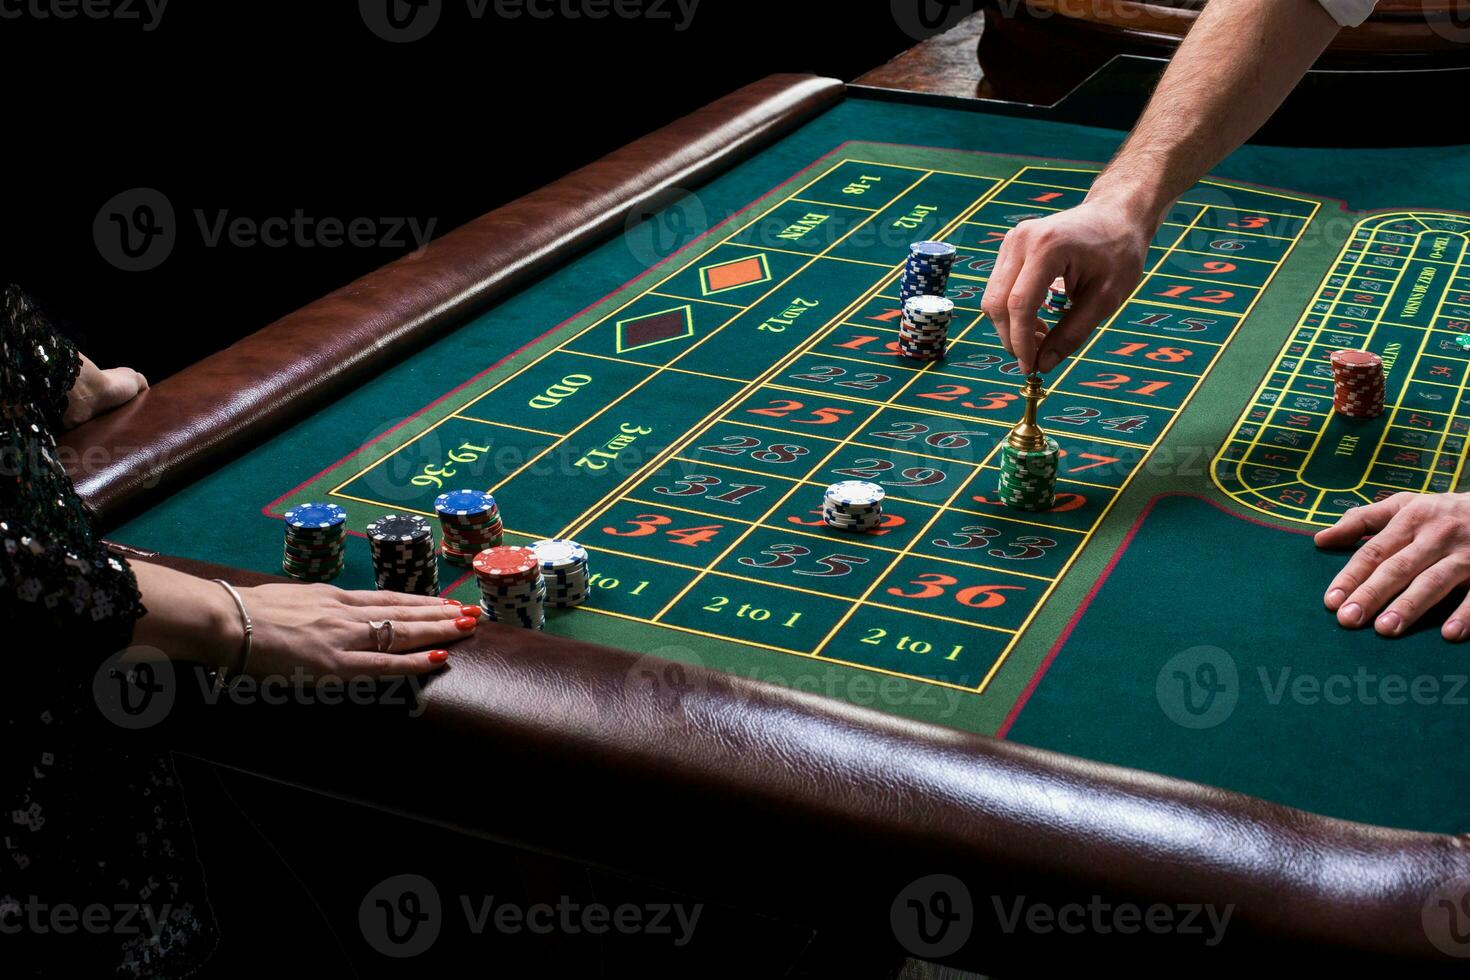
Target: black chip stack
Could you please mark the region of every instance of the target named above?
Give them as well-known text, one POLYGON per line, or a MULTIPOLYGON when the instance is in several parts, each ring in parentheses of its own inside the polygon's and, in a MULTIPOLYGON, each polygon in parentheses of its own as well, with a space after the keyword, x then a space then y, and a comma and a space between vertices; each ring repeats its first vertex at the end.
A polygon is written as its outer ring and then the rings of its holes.
POLYGON ((377 586, 380 590, 422 595, 437 595, 439 591, 437 555, 431 521, 421 516, 391 514, 373 521, 366 528, 372 551, 377 586))

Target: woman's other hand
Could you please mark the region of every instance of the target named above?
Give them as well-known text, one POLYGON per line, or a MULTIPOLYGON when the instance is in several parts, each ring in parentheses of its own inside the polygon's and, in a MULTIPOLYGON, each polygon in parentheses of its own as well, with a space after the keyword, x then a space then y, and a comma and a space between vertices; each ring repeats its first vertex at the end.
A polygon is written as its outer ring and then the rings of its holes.
POLYGON ((84 355, 80 355, 81 367, 76 380, 68 395, 67 408, 63 417, 63 424, 68 430, 129 402, 148 387, 147 379, 140 373, 130 368, 122 367, 103 370, 84 355))

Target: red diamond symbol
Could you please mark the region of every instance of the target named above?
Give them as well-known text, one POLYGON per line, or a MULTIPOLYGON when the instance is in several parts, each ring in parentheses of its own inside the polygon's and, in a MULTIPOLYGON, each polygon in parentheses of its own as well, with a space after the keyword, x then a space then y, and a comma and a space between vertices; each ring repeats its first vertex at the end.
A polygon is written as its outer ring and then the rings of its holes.
POLYGON ((627 352, 694 335, 691 306, 679 307, 617 322, 617 352, 627 352))

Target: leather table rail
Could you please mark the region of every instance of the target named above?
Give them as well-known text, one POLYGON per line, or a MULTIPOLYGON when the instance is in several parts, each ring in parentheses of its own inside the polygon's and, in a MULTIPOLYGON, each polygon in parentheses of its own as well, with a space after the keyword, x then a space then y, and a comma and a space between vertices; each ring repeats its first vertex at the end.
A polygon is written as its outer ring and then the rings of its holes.
MULTIPOLYGON (((1459 904, 1470 886, 1470 839, 1399 831, 1333 820, 1203 786, 1084 761, 635 654, 487 624, 452 652, 451 669, 427 682, 414 712, 402 708, 185 702, 157 731, 179 749, 219 763, 530 849, 624 873, 706 900, 736 904, 878 946, 895 945, 889 912, 903 888, 925 875, 951 874, 965 883, 974 904, 974 933, 950 962, 994 974, 1035 976, 1094 965, 1097 956, 1135 955, 1129 970, 1140 975, 1234 976, 1261 963, 1307 955, 1315 968, 1353 977, 1404 968, 1413 976, 1463 975, 1464 962, 1447 959, 1432 943, 1442 900, 1459 904), (1017 908, 1092 906, 1189 909, 1203 904, 1230 918, 1221 936, 1200 915, 1197 932, 1029 930, 1010 919, 1017 908), (1424 881, 1459 887, 1437 896, 1424 881)), ((189 572, 251 585, 267 577, 172 559, 158 560, 189 572)))
POLYGON ((631 211, 652 209, 670 189, 701 184, 843 97, 842 82, 808 75, 773 75, 738 91, 571 174, 439 238, 419 252, 400 259, 295 312, 165 380, 123 408, 67 433, 61 440, 62 456, 83 498, 97 510, 104 526, 115 525, 125 511, 142 507, 221 458, 237 454, 458 321, 618 228, 631 211))

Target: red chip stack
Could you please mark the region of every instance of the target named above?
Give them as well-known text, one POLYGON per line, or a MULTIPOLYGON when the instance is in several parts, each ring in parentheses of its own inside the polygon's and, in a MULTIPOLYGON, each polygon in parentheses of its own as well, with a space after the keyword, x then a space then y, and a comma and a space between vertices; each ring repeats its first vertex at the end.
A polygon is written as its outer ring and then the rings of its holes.
POLYGON ((1386 385, 1382 359, 1376 354, 1369 351, 1344 349, 1333 352, 1330 358, 1334 379, 1334 407, 1337 413, 1350 418, 1377 418, 1384 410, 1386 385))

